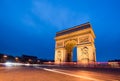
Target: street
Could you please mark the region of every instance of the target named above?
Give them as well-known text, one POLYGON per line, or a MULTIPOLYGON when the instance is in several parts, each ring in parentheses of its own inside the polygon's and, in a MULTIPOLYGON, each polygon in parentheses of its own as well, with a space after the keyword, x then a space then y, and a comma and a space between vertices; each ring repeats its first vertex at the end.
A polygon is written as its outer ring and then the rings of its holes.
POLYGON ((0 81, 120 81, 120 78, 119 73, 116 73, 112 72, 114 73, 105 72, 101 71, 103 72, 98 71, 100 72, 92 71, 75 69, 74 67, 74 69, 70 68, 66 69, 67 68, 63 69, 65 68, 48 67, 50 66, 43 67, 41 66, 37 67, 39 66, 32 67, 28 66, 29 67, 0 67, 0 81))

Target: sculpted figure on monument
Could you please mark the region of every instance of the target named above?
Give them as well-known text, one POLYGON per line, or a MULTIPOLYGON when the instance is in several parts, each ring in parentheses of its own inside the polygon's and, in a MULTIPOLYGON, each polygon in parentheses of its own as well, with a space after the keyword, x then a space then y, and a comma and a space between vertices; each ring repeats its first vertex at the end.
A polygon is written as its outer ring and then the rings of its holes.
POLYGON ((57 60, 60 61, 61 61, 61 51, 58 51, 57 55, 58 54, 57 56, 57 60))
POLYGON ((89 58, 88 54, 89 56, 88 52, 88 48, 87 47, 83 47, 82 49, 81 47, 82 56, 81 54, 82 59, 80 60, 87 60, 88 62, 89 58))
POLYGON ((88 55, 88 48, 87 47, 83 47, 82 49, 81 47, 82 55, 88 55))
POLYGON ((82 43, 89 42, 89 38, 88 37, 84 37, 79 39, 80 40, 79 43, 82 43))

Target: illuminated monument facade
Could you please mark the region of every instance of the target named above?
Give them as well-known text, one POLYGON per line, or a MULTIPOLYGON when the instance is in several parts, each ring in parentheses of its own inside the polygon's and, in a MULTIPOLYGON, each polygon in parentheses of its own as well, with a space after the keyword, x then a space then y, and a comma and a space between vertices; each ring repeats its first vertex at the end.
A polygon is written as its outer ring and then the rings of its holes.
POLYGON ((72 62, 73 50, 74 47, 78 48, 77 49, 77 62, 80 63, 85 63, 96 62, 96 51, 94 43, 95 35, 90 24, 91 23, 84 23, 86 24, 79 25, 72 28, 69 28, 69 29, 58 32, 56 34, 55 41, 56 39, 55 50, 55 63, 71 62, 72 62))

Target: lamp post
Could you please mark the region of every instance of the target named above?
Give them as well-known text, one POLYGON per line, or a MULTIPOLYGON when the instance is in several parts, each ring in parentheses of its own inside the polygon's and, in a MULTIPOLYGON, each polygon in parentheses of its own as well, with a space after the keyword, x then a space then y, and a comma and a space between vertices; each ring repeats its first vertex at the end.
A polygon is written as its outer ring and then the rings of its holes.
POLYGON ((32 59, 28 59, 28 63, 30 63, 31 64, 33 60, 32 59))
POLYGON ((40 63, 40 60, 37 60, 37 63, 40 63))
POLYGON ((19 58, 17 57, 15 57, 15 61, 18 62, 19 60, 19 58))
POLYGON ((6 55, 3 56, 4 62, 5 62, 8 56, 6 55))

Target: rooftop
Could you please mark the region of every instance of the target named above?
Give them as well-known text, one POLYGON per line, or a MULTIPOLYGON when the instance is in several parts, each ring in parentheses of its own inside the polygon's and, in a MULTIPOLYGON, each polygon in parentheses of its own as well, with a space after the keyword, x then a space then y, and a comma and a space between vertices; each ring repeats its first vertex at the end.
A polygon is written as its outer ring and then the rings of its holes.
POLYGON ((89 22, 86 23, 72 27, 73 28, 69 28, 65 30, 60 31, 56 33, 56 37, 59 36, 67 34, 81 30, 86 29, 91 27, 89 22))

